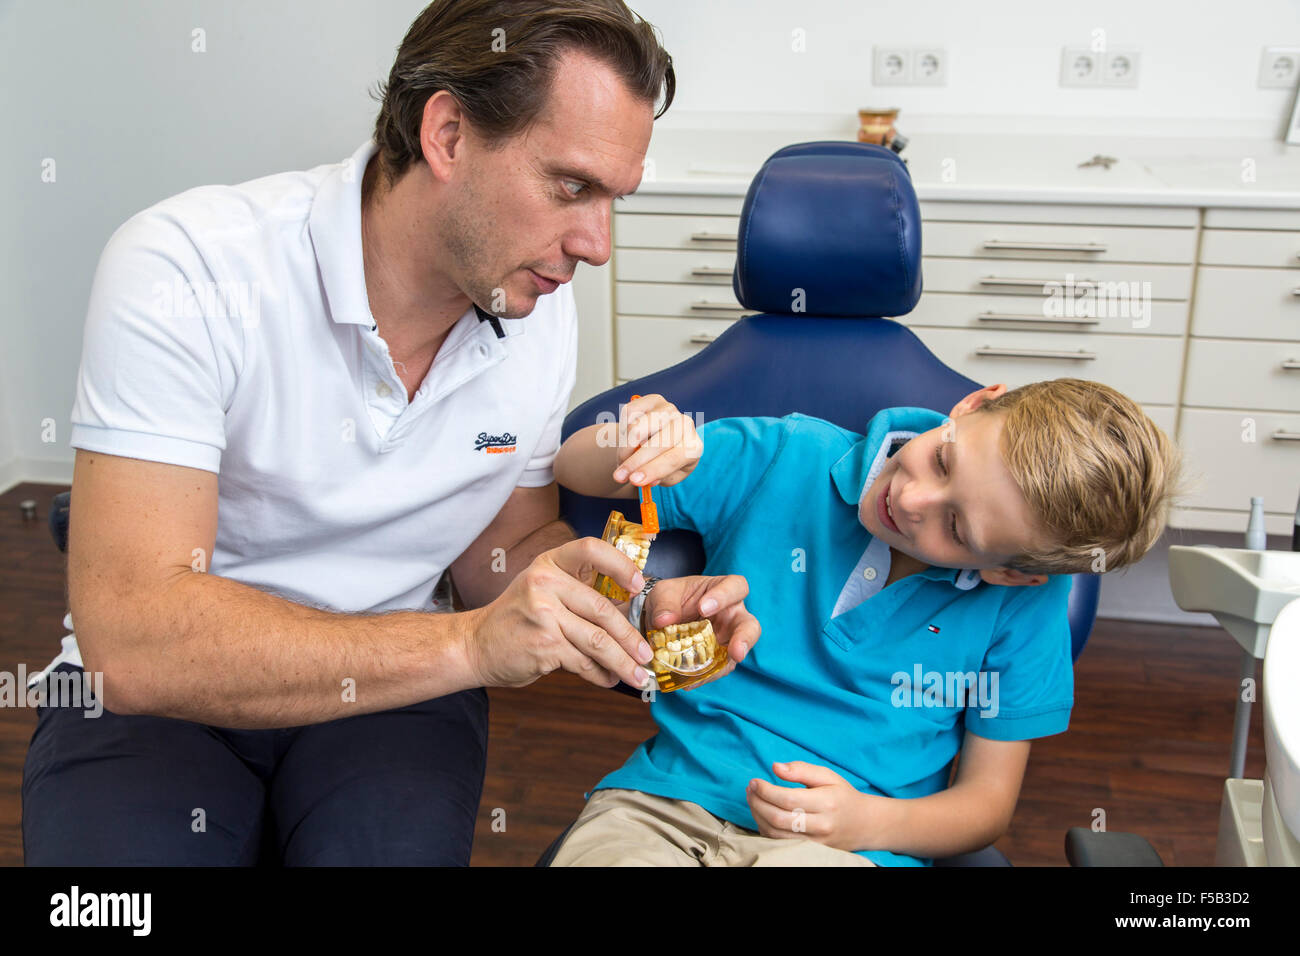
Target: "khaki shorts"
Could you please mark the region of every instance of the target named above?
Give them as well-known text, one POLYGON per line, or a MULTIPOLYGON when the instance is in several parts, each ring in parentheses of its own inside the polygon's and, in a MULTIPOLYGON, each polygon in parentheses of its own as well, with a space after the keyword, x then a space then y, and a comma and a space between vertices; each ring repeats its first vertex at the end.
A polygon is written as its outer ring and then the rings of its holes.
POLYGON ((854 853, 829 847, 805 837, 770 838, 718 818, 694 803, 652 795, 633 790, 612 788, 595 791, 549 865, 553 866, 875 866, 871 860, 854 853))

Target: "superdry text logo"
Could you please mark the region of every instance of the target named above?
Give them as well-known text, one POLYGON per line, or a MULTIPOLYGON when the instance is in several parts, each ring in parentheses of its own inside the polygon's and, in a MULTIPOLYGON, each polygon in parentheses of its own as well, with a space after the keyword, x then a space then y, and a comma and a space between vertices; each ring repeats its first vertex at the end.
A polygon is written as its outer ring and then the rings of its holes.
POLYGON ((516 436, 508 432, 500 435, 490 435, 485 432, 480 432, 475 442, 475 450, 482 450, 489 454, 512 453, 516 451, 517 443, 516 436))
POLYGON ((56 893, 51 898, 50 924, 56 927, 130 927, 134 936, 148 936, 151 930, 151 894, 147 892, 121 893, 82 893, 77 885, 73 885, 69 893, 56 893))

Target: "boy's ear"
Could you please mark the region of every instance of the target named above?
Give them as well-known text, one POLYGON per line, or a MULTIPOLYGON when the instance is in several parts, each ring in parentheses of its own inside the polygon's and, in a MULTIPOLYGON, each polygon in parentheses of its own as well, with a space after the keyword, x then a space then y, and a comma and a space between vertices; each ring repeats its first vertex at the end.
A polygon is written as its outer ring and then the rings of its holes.
POLYGON ((1007 586, 1036 586, 1048 582, 1048 576, 1044 574, 1029 574, 1013 568, 1005 567, 981 569, 981 576, 986 583, 1007 586))
POLYGON ((984 387, 963 397, 953 408, 949 417, 954 418, 972 412, 986 401, 996 399, 1006 392, 1008 387, 1003 383, 984 387))

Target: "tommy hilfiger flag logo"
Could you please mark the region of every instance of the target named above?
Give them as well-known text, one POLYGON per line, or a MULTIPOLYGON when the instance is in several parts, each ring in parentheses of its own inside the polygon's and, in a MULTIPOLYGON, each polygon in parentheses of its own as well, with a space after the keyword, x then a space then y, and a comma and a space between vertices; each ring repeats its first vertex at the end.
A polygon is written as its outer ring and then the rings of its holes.
POLYGON ((475 451, 483 451, 490 454, 509 453, 515 452, 517 448, 517 439, 513 434, 505 433, 498 435, 490 435, 484 432, 480 432, 475 442, 475 451))

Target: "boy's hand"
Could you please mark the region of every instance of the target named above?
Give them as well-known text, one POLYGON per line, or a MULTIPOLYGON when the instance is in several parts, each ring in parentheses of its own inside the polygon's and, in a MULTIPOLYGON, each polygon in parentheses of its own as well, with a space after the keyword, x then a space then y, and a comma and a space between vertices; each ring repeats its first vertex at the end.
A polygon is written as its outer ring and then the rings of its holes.
POLYGON ((668 625, 708 618, 712 624, 716 640, 727 647, 730 659, 727 665, 715 674, 681 692, 688 692, 729 674, 759 638, 761 633, 760 622, 745 608, 743 599, 748 595, 747 579, 739 575, 695 576, 664 579, 658 582, 650 593, 644 613, 646 628, 662 628, 668 625))
POLYGON ((783 779, 804 784, 804 787, 784 787, 754 777, 745 791, 748 804, 762 835, 775 838, 792 838, 805 837, 832 847, 853 852, 866 849, 880 849, 896 801, 889 798, 859 792, 849 782, 829 768, 800 761, 772 764, 774 773, 783 779))
POLYGON ((661 395, 653 394, 637 398, 623 407, 620 414, 619 435, 626 434, 626 444, 620 444, 617 450, 618 465, 611 477, 620 484, 628 481, 637 486, 660 484, 673 485, 685 479, 695 467, 703 451, 703 446, 690 415, 684 415, 661 395))

